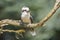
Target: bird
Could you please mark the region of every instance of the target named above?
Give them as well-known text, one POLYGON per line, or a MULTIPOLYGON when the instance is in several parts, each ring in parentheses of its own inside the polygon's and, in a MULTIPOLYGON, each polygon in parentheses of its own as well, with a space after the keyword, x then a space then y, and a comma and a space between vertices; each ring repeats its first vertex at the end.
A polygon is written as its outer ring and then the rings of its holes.
POLYGON ((25 7, 22 7, 21 19, 23 23, 27 24, 32 23, 33 23, 33 19, 31 15, 28 7, 24 6, 25 7))
MULTIPOLYGON (((33 23, 33 19, 31 15, 31 13, 29 7, 25 6, 23 6, 21 10, 21 20, 23 25, 25 26, 25 25, 33 23)), ((35 30, 33 29, 35 28, 31 28, 30 32, 32 35, 33 36, 37 35, 36 34, 35 30)))

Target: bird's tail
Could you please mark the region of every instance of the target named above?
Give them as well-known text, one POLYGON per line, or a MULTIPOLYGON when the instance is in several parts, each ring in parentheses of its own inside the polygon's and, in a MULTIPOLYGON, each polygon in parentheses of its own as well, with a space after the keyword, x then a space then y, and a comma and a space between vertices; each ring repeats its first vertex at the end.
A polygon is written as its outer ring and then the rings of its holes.
POLYGON ((30 33, 32 36, 36 36, 36 31, 32 28, 30 32, 30 33))

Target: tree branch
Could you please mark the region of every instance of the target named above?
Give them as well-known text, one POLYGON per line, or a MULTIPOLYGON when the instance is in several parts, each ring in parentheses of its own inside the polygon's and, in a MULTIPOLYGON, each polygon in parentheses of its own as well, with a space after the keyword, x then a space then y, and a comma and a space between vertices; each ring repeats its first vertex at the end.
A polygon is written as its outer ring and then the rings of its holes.
POLYGON ((0 29, 0 32, 14 32, 19 34, 20 33, 25 32, 25 30, 24 29, 16 30, 10 30, 4 29, 6 30, 0 29))
MULTIPOLYGON (((53 9, 49 12, 49 14, 38 23, 36 23, 28 24, 26 28, 32 28, 30 27, 35 28, 39 26, 43 26, 44 23, 48 21, 48 19, 49 19, 53 16, 60 6, 60 2, 56 2, 53 9)), ((1 20, 0 23, 0 27, 4 27, 3 26, 11 24, 12 25, 17 26, 21 26, 21 21, 20 20, 16 20, 6 19, 5 20, 1 20)), ((7 31, 12 32, 19 32, 20 30, 19 31, 17 30, 18 31, 10 30, 2 30, 3 32, 7 31)), ((25 31, 25 30, 24 29, 24 31, 25 31)), ((21 32, 22 32, 22 31, 21 30, 21 32)))
POLYGON ((49 20, 55 13, 60 6, 60 4, 59 6, 60 2, 58 3, 56 3, 54 7, 48 15, 38 23, 38 26, 42 26, 47 20, 48 22, 48 18, 49 20))
POLYGON ((11 25, 20 26, 21 21, 19 20, 13 20, 9 19, 5 19, 0 21, 0 25, 5 26, 1 24, 6 24, 11 25))
POLYGON ((56 2, 53 9, 52 9, 46 17, 42 19, 39 23, 27 25, 29 26, 35 28, 33 27, 43 26, 45 22, 46 22, 53 16, 60 6, 60 2, 56 2))

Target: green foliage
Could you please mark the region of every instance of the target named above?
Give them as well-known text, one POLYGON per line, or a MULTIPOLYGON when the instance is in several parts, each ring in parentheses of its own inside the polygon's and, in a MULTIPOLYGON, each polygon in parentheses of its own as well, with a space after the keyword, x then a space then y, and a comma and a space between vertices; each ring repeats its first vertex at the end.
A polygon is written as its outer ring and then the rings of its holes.
MULTIPOLYGON (((17 19, 20 20, 21 9, 23 6, 28 6, 30 8, 31 11, 31 14, 32 14, 33 18, 34 19, 34 22, 39 22, 40 20, 43 19, 50 11, 53 8, 55 2, 55 0, 0 0, 0 20, 8 18, 8 19, 17 19)), ((48 40, 51 38, 55 35, 55 30, 60 30, 60 16, 59 15, 60 15, 60 13, 59 10, 56 13, 48 22, 46 22, 46 26, 45 27, 39 27, 39 28, 36 28, 37 34, 35 37, 33 37, 29 34, 29 32, 26 33, 25 34, 23 38, 19 37, 19 40, 48 40)), ((10 40, 17 40, 17 39, 15 39, 15 36, 14 35, 12 36, 12 34, 8 34, 8 35, 5 34, 3 37, 6 38, 5 40, 9 40, 8 38, 11 38, 10 40), (7 37, 9 37, 7 38, 7 37), (14 38, 12 39, 12 38, 14 38), (14 36, 14 37, 13 36, 14 36)), ((15 29, 12 26, 10 27, 9 25, 8 29, 15 29)), ((52 40, 54 40, 54 38, 52 40)))

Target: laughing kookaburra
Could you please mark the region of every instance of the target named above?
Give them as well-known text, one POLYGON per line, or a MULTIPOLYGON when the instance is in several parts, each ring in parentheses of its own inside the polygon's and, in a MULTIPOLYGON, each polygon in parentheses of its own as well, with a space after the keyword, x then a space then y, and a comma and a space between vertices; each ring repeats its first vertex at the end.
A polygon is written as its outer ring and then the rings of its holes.
MULTIPOLYGON (((22 7, 21 19, 23 25, 24 24, 29 24, 33 23, 33 20, 30 12, 29 7, 23 6, 25 7, 22 7)), ((35 37, 36 33, 32 27, 30 31, 30 33, 31 33, 33 37, 34 35, 35 37)))

